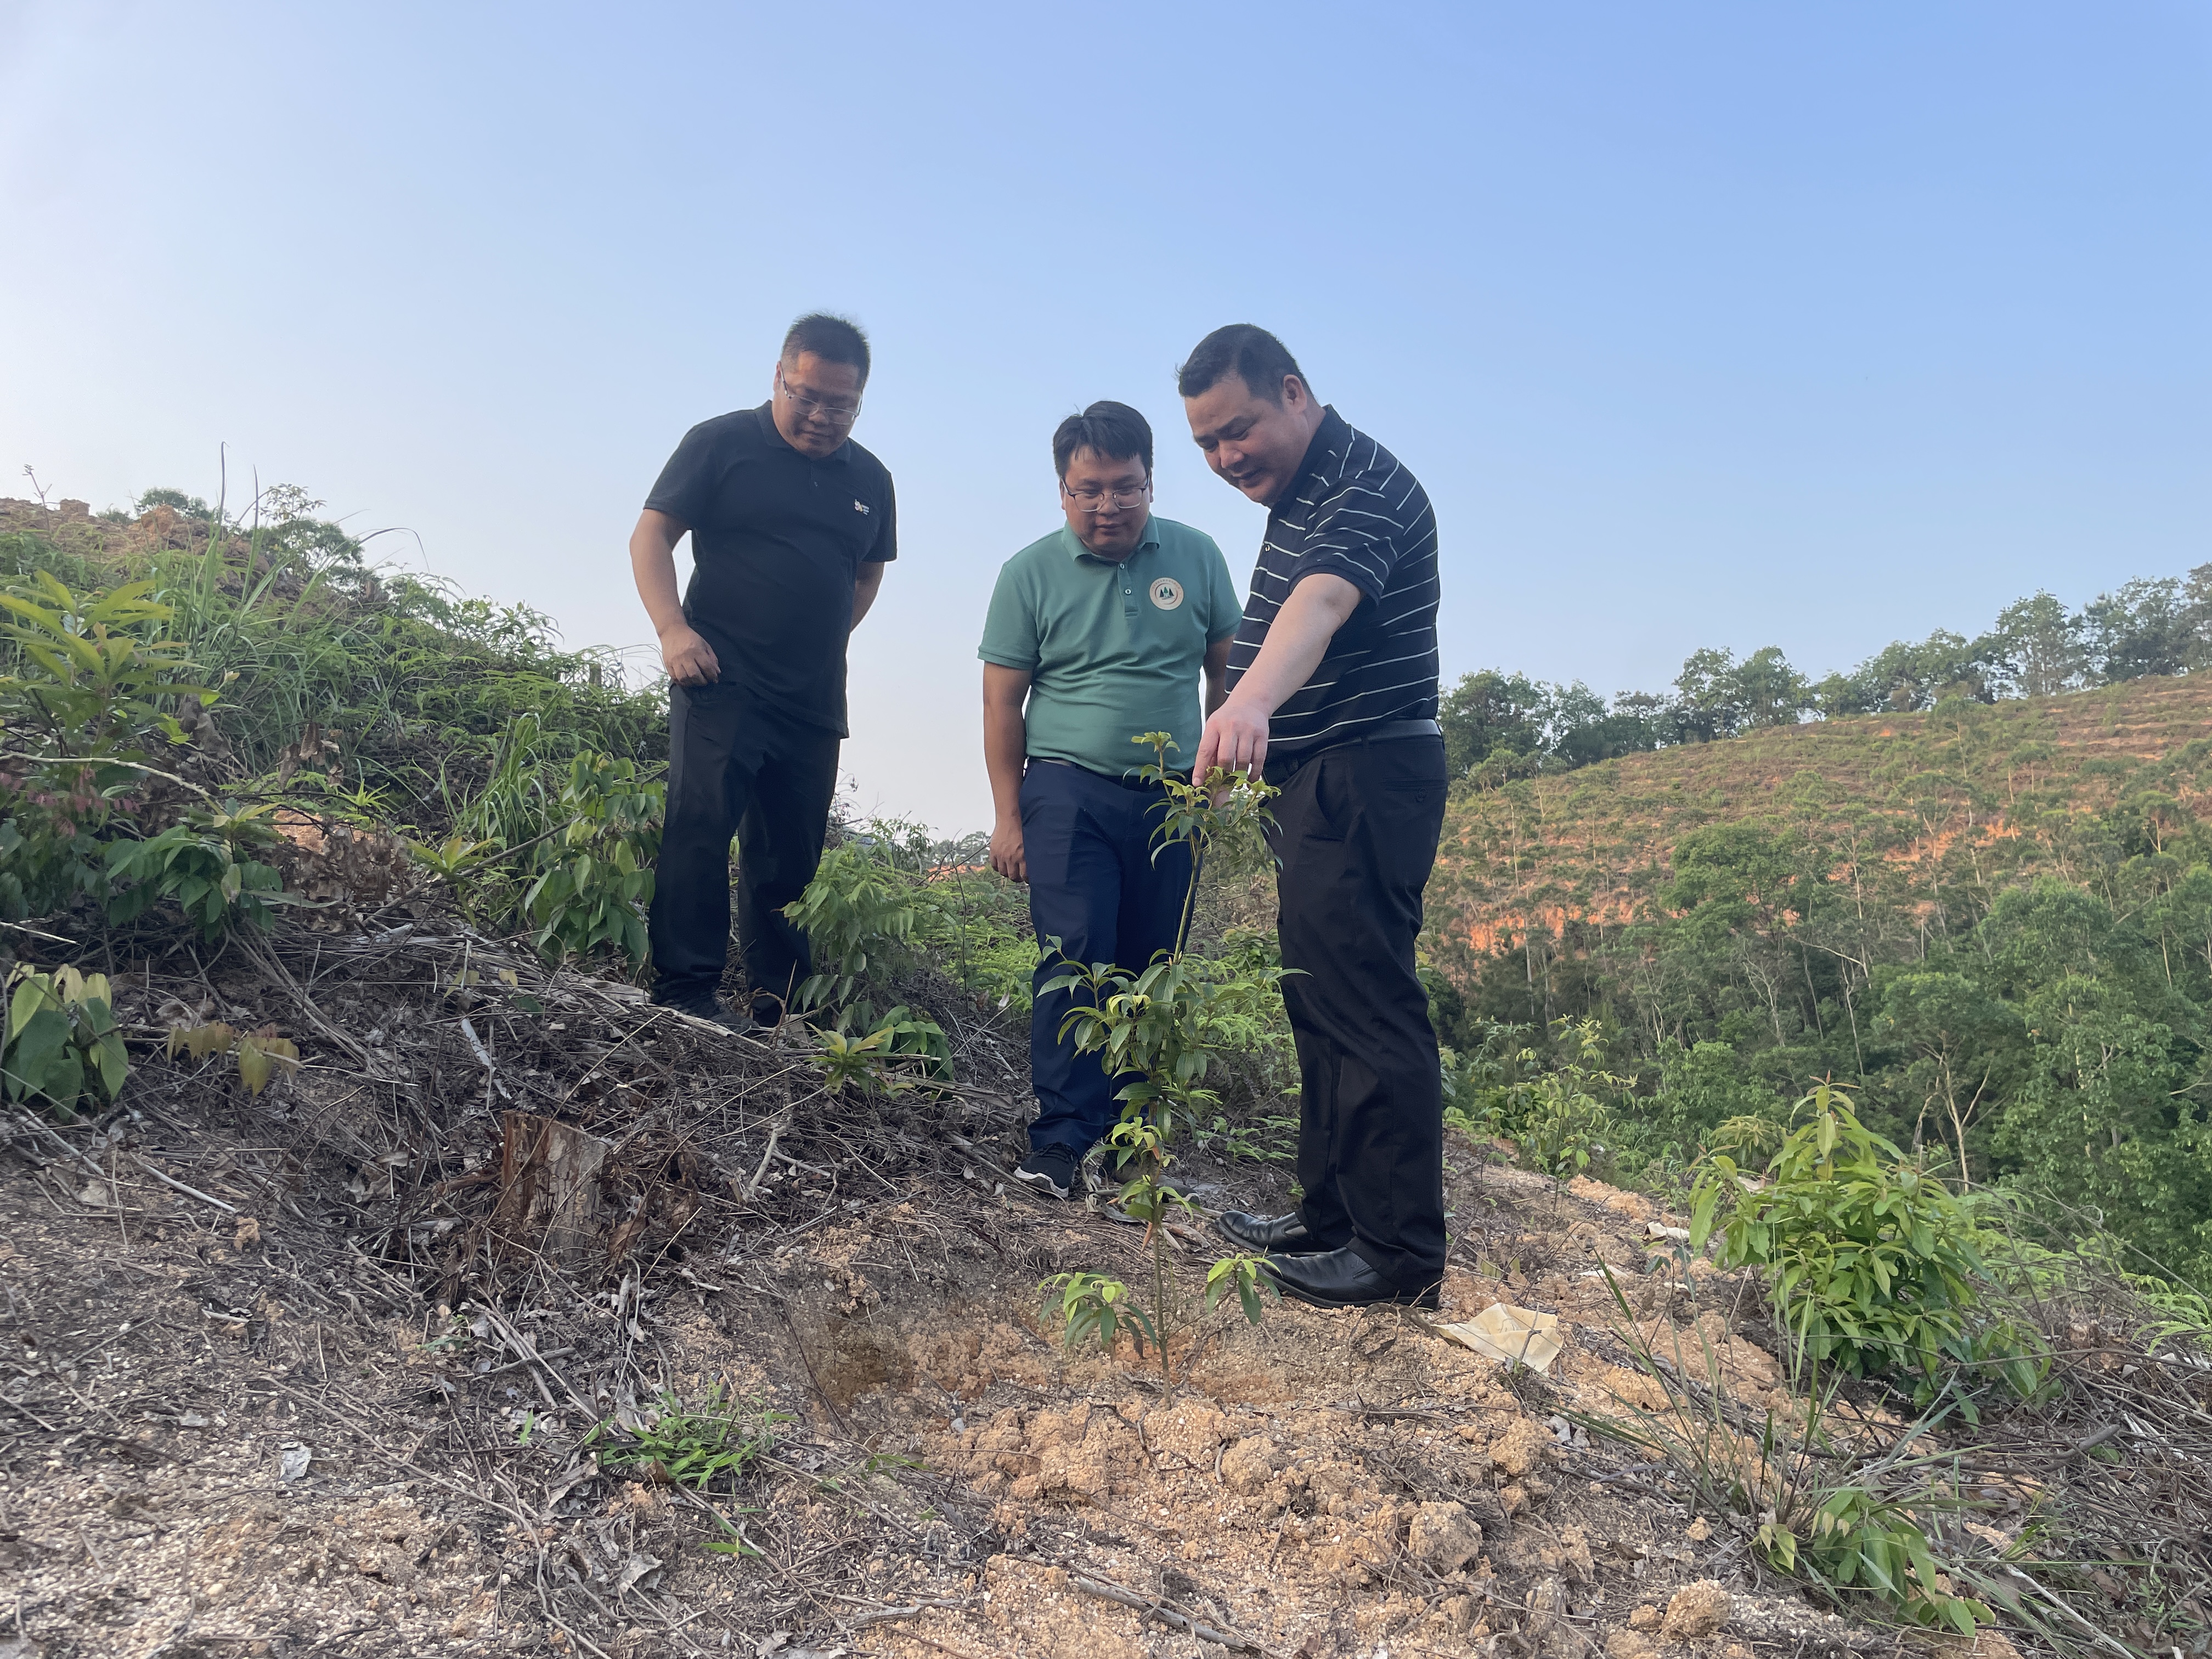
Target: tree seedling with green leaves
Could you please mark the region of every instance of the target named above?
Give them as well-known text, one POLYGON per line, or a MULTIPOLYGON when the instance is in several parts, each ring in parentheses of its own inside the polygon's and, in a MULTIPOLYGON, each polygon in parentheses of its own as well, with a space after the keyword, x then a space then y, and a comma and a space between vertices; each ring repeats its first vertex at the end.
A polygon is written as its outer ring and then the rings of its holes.
POLYGON ((81 1106, 106 1106, 116 1099, 131 1068, 128 1055, 114 1017, 109 981, 104 974, 84 974, 67 964, 43 973, 26 963, 17 965, 7 978, 5 1002, 0 1002, 0 1097, 12 1102, 39 1104, 66 1121, 75 1117, 81 1106))
POLYGON ((204 805, 191 809, 182 822, 144 840, 118 840, 108 844, 105 860, 112 890, 107 906, 111 922, 131 921, 161 899, 175 902, 210 942, 232 928, 266 929, 273 904, 283 890, 281 873, 251 854, 276 846, 283 838, 270 822, 278 806, 267 803, 252 806, 204 805))
POLYGON ((97 763, 143 760, 142 738, 155 728, 175 743, 187 736, 177 720, 161 707, 161 700, 196 696, 204 708, 216 696, 215 690, 177 678, 191 667, 177 641, 158 636, 158 628, 173 619, 173 608, 149 598, 155 583, 141 580, 104 592, 76 593, 45 569, 33 573, 30 592, 0 592, 0 606, 19 619, 0 629, 43 674, 0 678, 0 719, 42 729, 49 755, 97 763))
POLYGON ((10 751, 0 775, 0 916, 20 918, 49 912, 81 896, 99 896, 106 886, 97 836, 118 808, 148 782, 149 744, 183 743, 188 733, 162 704, 196 696, 202 709, 216 699, 214 689, 179 678, 191 668, 179 642, 163 635, 173 609, 149 598, 152 583, 136 581, 105 592, 74 591, 46 569, 37 569, 22 586, 0 594, 0 664, 15 671, 0 674, 0 747, 10 751))
MULTIPOLYGON (((1974 1239, 1979 1200, 1955 1194, 1892 1144, 1863 1127, 1841 1087, 1823 1082, 1796 1104, 1802 1121, 1786 1134, 1758 1183, 1745 1181, 1735 1159, 1723 1152, 1711 1155, 1694 1184, 1690 1249, 1698 1253, 1717 1234, 1719 1267, 1758 1267, 1769 1273, 1778 1316, 1814 1364, 1863 1377, 1902 1370, 1923 1406, 1950 1385, 1962 1366, 1972 1375, 1994 1375, 2025 1398, 2037 1391, 2045 1367, 2008 1322, 1977 1316, 1978 1285, 1988 1277, 1974 1239)), ((1963 1414, 1975 1416, 1971 1395, 1960 1393, 1963 1414)))
MULTIPOLYGON (((1154 753, 1136 775, 1164 793, 1152 856, 1180 842, 1190 848, 1191 870, 1174 945, 1139 971, 1060 957, 1060 968, 1042 991, 1072 990, 1077 996, 1058 1033, 1083 1054, 1096 1054, 1109 1075, 1130 1079, 1120 1091, 1121 1114, 1108 1139, 1108 1157, 1122 1178, 1116 1201, 1123 1212, 1145 1224, 1152 1268, 1149 1305, 1139 1305, 1127 1285, 1099 1273, 1063 1273, 1042 1283, 1048 1306, 1055 1300, 1068 1345, 1091 1340, 1109 1350, 1126 1328, 1143 1354, 1147 1340, 1158 1357, 1164 1389, 1171 1395, 1177 1382, 1172 1345, 1188 1321, 1169 1256, 1168 1224, 1176 1212, 1195 1208, 1166 1178, 1177 1126, 1205 1123, 1218 1099, 1204 1080, 1224 1045, 1224 1018, 1274 986, 1285 970, 1248 959, 1230 964, 1189 951, 1188 936, 1201 872, 1206 866, 1237 868, 1267 858, 1268 800, 1275 792, 1256 778, 1218 769, 1204 781, 1184 780, 1169 769, 1170 735, 1155 732, 1132 739, 1154 753)), ((1247 1318, 1257 1322, 1270 1290, 1256 1256, 1237 1254, 1214 1262, 1207 1275, 1204 1304, 1209 1310, 1233 1293, 1247 1318)))

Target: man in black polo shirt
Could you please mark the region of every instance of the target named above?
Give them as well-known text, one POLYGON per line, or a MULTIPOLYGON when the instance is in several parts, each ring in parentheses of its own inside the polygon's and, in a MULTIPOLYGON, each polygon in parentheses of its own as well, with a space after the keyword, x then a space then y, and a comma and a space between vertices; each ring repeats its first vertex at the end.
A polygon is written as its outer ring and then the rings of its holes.
POLYGON ((807 939, 782 913, 804 890, 818 865, 846 725, 847 638, 871 606, 896 545, 892 479, 878 459, 849 439, 870 365, 866 336, 848 320, 818 314, 800 318, 787 333, 769 403, 702 422, 685 434, 651 493, 629 543, 634 574, 672 681, 667 806, 649 923, 657 1002, 720 1024, 736 1024, 718 999, 729 936, 729 843, 738 840, 738 929, 754 1024, 773 1026, 811 966, 807 939), (672 550, 687 532, 692 536, 693 578, 679 605, 672 550))
POLYGON ((1226 699, 1205 724, 1194 769, 1260 769, 1277 787, 1279 928, 1285 1002, 1301 1065, 1300 1210, 1285 1217, 1222 1216, 1222 1231, 1245 1248, 1268 1251, 1269 1273, 1285 1293, 1325 1306, 1392 1303, 1434 1307, 1445 1256, 1439 1060, 1413 951, 1445 804, 1446 767, 1437 716, 1437 555, 1435 519, 1422 486, 1385 450, 1316 400, 1291 354, 1266 330, 1237 324, 1200 341, 1177 376, 1193 434, 1216 474, 1271 510, 1243 623, 1231 648, 1226 699))

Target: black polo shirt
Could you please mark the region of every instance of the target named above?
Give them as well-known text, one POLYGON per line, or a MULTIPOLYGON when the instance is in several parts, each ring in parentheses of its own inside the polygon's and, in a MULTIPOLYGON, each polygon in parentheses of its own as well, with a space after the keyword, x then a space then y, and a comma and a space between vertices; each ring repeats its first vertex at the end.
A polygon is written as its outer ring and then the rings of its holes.
POLYGON ((846 653, 854 586, 862 565, 896 559, 895 503, 890 474, 876 457, 851 440, 820 460, 804 456, 782 439, 765 404, 702 422, 685 434, 644 504, 690 526, 695 570, 684 601, 684 616, 717 653, 722 682, 739 684, 790 719, 846 734, 846 653))
POLYGON ((1257 656, 1273 621, 1297 581, 1317 572, 1336 574, 1358 588, 1362 601, 1333 637, 1310 681, 1274 711, 1269 744, 1286 750, 1348 739, 1388 722, 1437 716, 1439 666, 1436 622, 1440 592, 1436 520, 1424 487, 1388 451, 1343 420, 1328 407, 1295 479, 1271 509, 1242 625, 1232 646, 1227 683, 1232 689, 1257 656))

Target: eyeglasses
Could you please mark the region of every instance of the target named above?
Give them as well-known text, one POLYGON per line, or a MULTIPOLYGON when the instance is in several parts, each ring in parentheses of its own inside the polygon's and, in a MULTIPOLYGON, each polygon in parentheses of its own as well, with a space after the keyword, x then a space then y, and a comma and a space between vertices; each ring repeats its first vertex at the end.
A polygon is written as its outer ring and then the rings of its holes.
POLYGON ((1073 490, 1063 483, 1063 491, 1081 512, 1096 513, 1107 510, 1129 510, 1142 505, 1150 491, 1151 484, 1147 482, 1130 489, 1105 491, 1092 488, 1073 490))
POLYGON ((860 410, 859 404, 848 406, 832 404, 800 392, 781 380, 779 373, 779 387, 802 418, 817 416, 832 425, 849 425, 856 420, 860 410))

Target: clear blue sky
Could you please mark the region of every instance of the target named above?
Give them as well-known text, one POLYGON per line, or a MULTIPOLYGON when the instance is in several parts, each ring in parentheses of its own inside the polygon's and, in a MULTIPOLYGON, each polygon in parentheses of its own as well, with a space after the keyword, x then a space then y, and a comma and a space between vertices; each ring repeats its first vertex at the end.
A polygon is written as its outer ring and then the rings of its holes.
POLYGON ((2212 14, 2197 3, 971 6, 133 5, 0 3, 0 465, 101 507, 159 483, 212 495, 221 442, 239 477, 301 483, 359 528, 408 526, 434 570, 551 612, 574 644, 644 640, 623 541, 659 462, 692 422, 763 398, 781 328, 805 308, 843 309, 871 329, 878 362, 859 434, 896 474, 903 554, 854 648, 852 770, 861 801, 959 830, 987 824, 973 647, 998 564, 1056 520, 1047 439, 1060 416, 1100 396, 1144 408, 1163 441, 1158 509, 1213 532, 1243 580, 1261 514, 1200 467, 1170 384, 1173 364, 1212 325, 1253 319, 1285 337, 1323 396, 1418 470, 1436 501, 1444 541, 1446 672, 1495 665, 1616 690, 1665 685, 1693 647, 1777 645, 1815 674, 1940 625, 1975 632, 2011 597, 2045 586, 2074 604, 2133 574, 2173 574, 2212 558, 2212 14))

